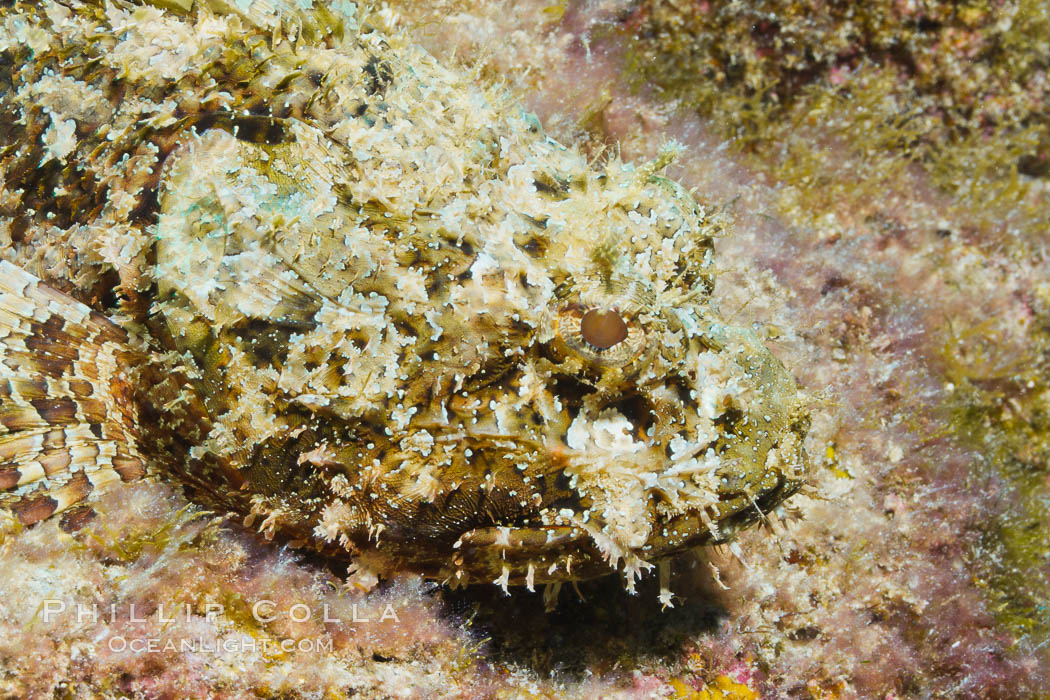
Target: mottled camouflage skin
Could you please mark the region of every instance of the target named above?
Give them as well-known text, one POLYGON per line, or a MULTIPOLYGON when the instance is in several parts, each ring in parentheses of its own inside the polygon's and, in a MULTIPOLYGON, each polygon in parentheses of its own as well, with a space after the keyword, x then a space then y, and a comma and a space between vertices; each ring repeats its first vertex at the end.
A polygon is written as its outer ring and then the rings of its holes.
POLYGON ((714 223, 686 191, 658 175, 661 163, 638 168, 613 160, 597 168, 553 141, 515 103, 437 65, 429 54, 366 26, 351 6, 297 12, 278 3, 168 3, 168 8, 71 2, 65 5, 22 3, 3 9, 0 167, 3 225, 13 244, 6 256, 45 276, 39 245, 49 241, 84 270, 80 280, 48 279, 87 303, 104 304, 112 286, 121 293, 122 328, 10 266, 0 267, 0 370, 0 482, 6 502, 26 524, 75 508, 95 486, 152 472, 181 478, 194 499, 242 514, 266 534, 356 561, 362 573, 406 566, 443 580, 530 585, 625 572, 629 585, 648 564, 693 546, 725 540, 801 486, 806 419, 793 378, 751 332, 724 324, 710 305, 714 223), (581 318, 590 310, 613 311, 626 325, 626 338, 603 350, 581 334, 581 318), (88 447, 70 459, 61 435, 88 447))

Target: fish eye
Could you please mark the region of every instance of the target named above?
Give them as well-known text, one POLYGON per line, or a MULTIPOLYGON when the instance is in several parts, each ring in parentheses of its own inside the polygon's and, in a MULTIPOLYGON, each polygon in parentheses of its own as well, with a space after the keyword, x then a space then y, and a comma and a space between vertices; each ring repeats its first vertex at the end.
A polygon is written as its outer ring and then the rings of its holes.
POLYGON ((642 325, 629 310, 613 304, 584 305, 571 302, 562 307, 557 314, 555 325, 556 334, 562 346, 592 365, 603 367, 626 367, 639 357, 646 346, 645 331, 642 325))
POLYGON ((600 350, 606 350, 628 339, 629 331, 627 324, 615 309, 591 309, 582 315, 580 323, 580 333, 583 339, 592 346, 600 350))

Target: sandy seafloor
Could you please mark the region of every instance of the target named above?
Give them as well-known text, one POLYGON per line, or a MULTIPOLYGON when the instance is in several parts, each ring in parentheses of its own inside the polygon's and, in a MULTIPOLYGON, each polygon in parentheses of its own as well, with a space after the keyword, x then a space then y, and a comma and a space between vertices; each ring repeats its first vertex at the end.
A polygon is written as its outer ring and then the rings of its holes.
MULTIPOLYGON (((1050 677, 1049 436, 1050 275, 1044 244, 1029 222, 1048 217, 1045 181, 1022 173, 1024 192, 994 216, 938 184, 919 166, 902 168, 856 197, 835 184, 869 167, 869 152, 829 138, 820 121, 800 123, 792 138, 820 153, 825 170, 792 180, 736 147, 724 130, 674 101, 631 85, 623 26, 634 5, 611 0, 568 4, 526 0, 512 3, 395 3, 385 20, 408 31, 436 55, 508 85, 558 139, 593 151, 618 142, 624 159, 650 159, 671 138, 685 146, 669 173, 732 217, 731 234, 717 241, 716 302, 731 323, 754 324, 812 397, 811 483, 769 527, 751 529, 729 547, 679 557, 672 576, 675 608, 661 611, 654 579, 630 597, 614 577, 564 589, 557 610, 546 614, 540 595, 486 588, 450 591, 408 576, 386 581, 370 593, 347 592, 321 562, 307 561, 197 511, 169 486, 150 483, 106 496, 92 525, 70 537, 51 521, 3 541, 0 552, 0 697, 704 697, 1050 697, 1050 677), (66 612, 46 624, 38 601, 43 597, 92 607, 98 618, 66 612), (272 600, 276 620, 260 627, 249 612, 258 601, 272 600), (297 603, 338 621, 292 621, 297 603), (142 654, 112 640, 153 640, 142 654), (171 601, 167 623, 156 617, 156 601, 171 601), (141 623, 129 615, 132 603, 149 612, 141 623), (207 603, 223 605, 223 615, 207 616, 207 603)), ((849 123, 849 112, 823 118, 849 123)))

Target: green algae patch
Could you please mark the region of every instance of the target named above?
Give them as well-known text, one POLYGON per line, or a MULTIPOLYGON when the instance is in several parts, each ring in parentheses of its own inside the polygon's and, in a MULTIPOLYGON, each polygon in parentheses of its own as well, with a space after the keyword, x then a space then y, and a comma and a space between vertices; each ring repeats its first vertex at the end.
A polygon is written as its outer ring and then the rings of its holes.
POLYGON ((907 170, 918 166, 967 215, 972 226, 984 229, 1010 221, 1011 232, 1033 241, 1050 221, 1050 204, 1038 181, 1050 174, 1050 122, 1046 118, 1050 87, 1043 78, 1050 49, 1050 9, 1043 3, 1021 0, 1001 4, 929 2, 914 8, 887 0, 837 6, 811 1, 771 0, 755 3, 704 2, 687 10, 664 0, 643 0, 621 19, 629 36, 625 70, 633 84, 698 114, 749 158, 750 166, 772 173, 778 181, 798 190, 784 202, 786 212, 802 223, 813 223, 829 202, 856 206, 901 187, 899 177, 907 170))
POLYGON ((1028 346, 1015 353, 1004 349, 1001 335, 990 322, 982 323, 961 332, 951 332, 943 347, 944 368, 953 388, 947 406, 954 438, 974 454, 969 481, 974 488, 999 490, 998 511, 980 515, 977 537, 970 550, 968 563, 975 585, 982 590, 992 613, 1016 636, 1019 649, 1025 652, 1050 634, 1050 580, 1047 575, 1050 558, 1050 421, 1050 304, 1050 285, 1037 290, 1036 313, 1027 336, 1028 346))

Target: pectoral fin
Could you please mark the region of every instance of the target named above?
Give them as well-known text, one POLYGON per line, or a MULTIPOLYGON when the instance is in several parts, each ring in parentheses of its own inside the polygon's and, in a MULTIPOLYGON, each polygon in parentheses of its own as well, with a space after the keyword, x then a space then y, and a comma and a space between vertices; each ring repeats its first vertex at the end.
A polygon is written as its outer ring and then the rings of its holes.
POLYGON ((6 261, 0 261, 0 507, 10 509, 23 525, 30 525, 69 510, 115 483, 133 481, 146 475, 146 460, 136 447, 137 408, 130 397, 128 369, 149 355, 142 343, 111 321, 77 301, 44 285, 41 281, 6 261))

